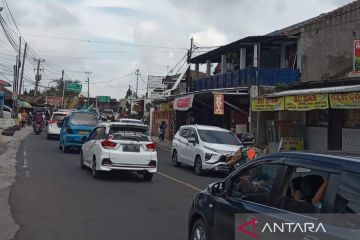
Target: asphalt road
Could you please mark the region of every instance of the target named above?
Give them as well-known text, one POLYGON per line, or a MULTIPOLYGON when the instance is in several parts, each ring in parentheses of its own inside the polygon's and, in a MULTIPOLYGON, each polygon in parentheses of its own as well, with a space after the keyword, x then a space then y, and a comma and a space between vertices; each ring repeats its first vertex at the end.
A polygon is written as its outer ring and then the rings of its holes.
POLYGON ((27 240, 104 239, 137 239, 167 239, 187 239, 187 214, 192 202, 193 195, 200 189, 204 189, 209 183, 219 180, 221 176, 197 176, 193 173, 191 168, 173 168, 170 161, 170 151, 158 147, 159 173, 155 175, 152 182, 143 182, 139 176, 130 173, 110 174, 99 180, 92 179, 90 171, 79 169, 79 153, 64 154, 58 150, 58 141, 48 141, 43 134, 39 136, 31 135, 24 140, 17 155, 17 173, 16 182, 11 189, 10 202, 15 220, 20 228, 15 237, 16 240, 27 240))

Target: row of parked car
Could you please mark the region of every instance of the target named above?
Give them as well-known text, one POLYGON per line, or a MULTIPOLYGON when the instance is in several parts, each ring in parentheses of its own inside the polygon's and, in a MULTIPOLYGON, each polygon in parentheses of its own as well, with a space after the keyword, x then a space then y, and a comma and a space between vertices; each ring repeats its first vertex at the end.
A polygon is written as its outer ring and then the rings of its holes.
POLYGON ((152 180, 153 175, 157 170, 157 155, 155 145, 151 138, 148 126, 141 121, 136 119, 121 119, 117 122, 102 122, 95 113, 83 111, 59 111, 54 113, 49 121, 47 134, 49 138, 56 136, 59 138, 59 149, 66 153, 75 148, 80 149, 80 168, 90 168, 94 178, 98 178, 102 173, 117 170, 134 171, 140 173, 146 182, 152 180))

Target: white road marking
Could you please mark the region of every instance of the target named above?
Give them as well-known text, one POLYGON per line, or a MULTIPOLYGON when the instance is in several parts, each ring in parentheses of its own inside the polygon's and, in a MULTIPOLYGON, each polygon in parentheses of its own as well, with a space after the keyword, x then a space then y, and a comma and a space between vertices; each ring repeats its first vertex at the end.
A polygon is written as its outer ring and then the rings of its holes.
POLYGON ((24 158, 23 163, 24 161, 23 168, 27 168, 28 167, 28 163, 26 158, 24 158))
POLYGON ((158 174, 173 181, 178 183, 182 185, 192 189, 196 191, 197 192, 202 191, 202 189, 196 187, 190 184, 183 181, 170 176, 161 172, 157 172, 157 174, 158 174))
POLYGON ((24 152, 24 158, 26 158, 27 153, 25 149, 24 152))
POLYGON ((26 177, 29 178, 30 178, 30 172, 31 171, 27 170, 25 172, 26 177))

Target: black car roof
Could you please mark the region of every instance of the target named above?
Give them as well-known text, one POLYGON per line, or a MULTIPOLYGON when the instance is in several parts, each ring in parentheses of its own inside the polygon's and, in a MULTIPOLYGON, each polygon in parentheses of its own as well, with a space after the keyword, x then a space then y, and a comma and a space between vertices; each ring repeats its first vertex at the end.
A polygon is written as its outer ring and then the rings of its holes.
POLYGON ((274 153, 266 155, 263 157, 286 158, 295 158, 307 160, 311 161, 322 162, 328 164, 333 164, 340 165, 344 171, 348 171, 360 173, 360 154, 355 153, 337 152, 282 152, 274 153))

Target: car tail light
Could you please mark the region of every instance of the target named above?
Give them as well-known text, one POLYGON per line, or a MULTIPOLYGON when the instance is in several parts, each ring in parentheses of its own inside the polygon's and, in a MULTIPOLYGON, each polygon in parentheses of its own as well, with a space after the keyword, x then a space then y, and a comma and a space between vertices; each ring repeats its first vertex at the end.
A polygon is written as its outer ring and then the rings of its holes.
POLYGON ((105 140, 101 142, 102 147, 106 149, 113 148, 117 146, 117 143, 111 141, 107 139, 105 139, 105 140))
POLYGON ((151 143, 146 145, 147 151, 155 151, 156 146, 155 143, 151 143))
POLYGON ((152 160, 151 160, 148 165, 150 167, 154 167, 155 169, 156 165, 156 161, 152 160))
POLYGON ((74 133, 72 129, 69 127, 67 127, 66 132, 69 134, 73 134, 74 133))
POLYGON ((48 122, 50 125, 58 122, 55 120, 49 120, 48 122))

